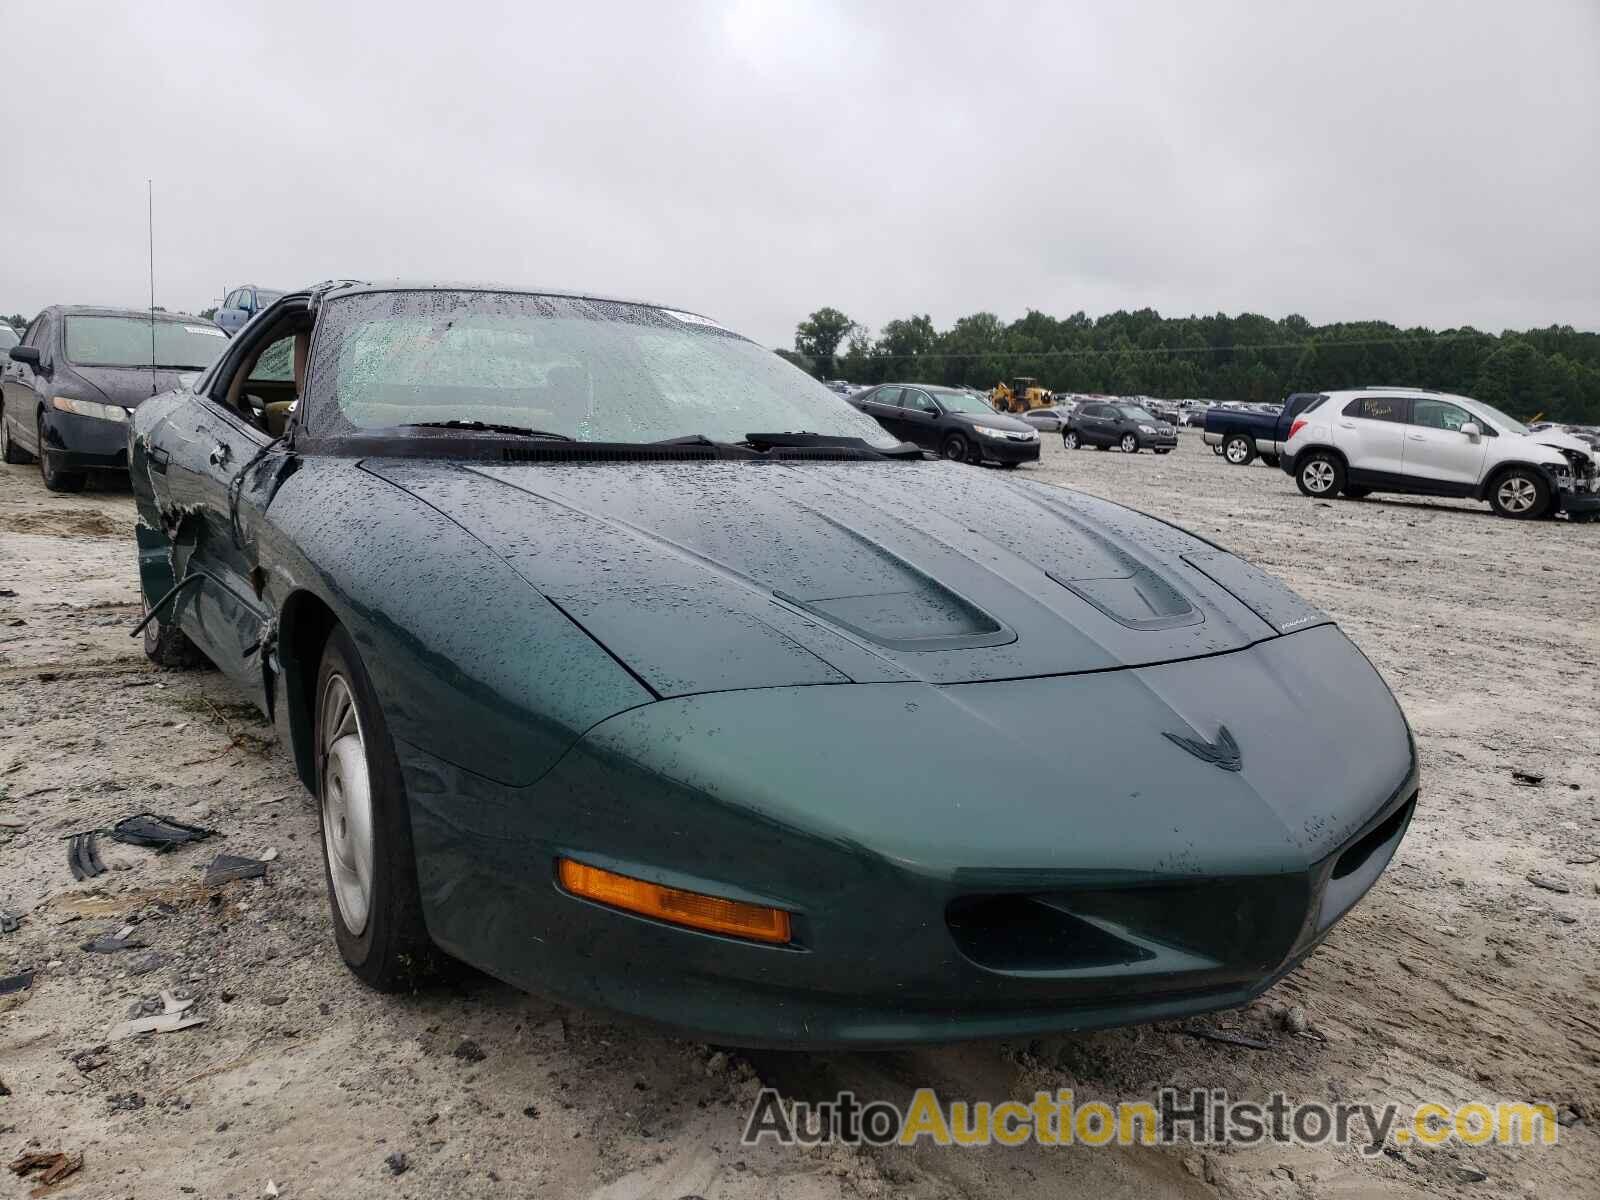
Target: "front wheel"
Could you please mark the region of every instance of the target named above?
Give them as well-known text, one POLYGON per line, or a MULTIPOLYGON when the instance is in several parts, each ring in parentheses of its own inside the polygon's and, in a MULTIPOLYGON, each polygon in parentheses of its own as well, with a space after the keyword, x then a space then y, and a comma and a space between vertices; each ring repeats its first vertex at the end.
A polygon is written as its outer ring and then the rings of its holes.
POLYGON ((945 459, 954 462, 970 462, 971 451, 967 441, 961 434, 950 434, 942 444, 942 454, 945 459))
POLYGON ((1136 435, 1127 432, 1121 439, 1119 445, 1122 452, 1126 454, 1138 453, 1139 445, 1136 435))
POLYGON ((1077 431, 1069 430, 1064 433, 1063 438, 1064 448, 1070 450, 1077 450, 1081 448, 1082 444, 1077 431))
MULTIPOLYGON (((143 631, 143 649, 148 659, 158 667, 170 670, 184 670, 200 668, 208 664, 208 660, 187 636, 174 626, 163 623, 159 617, 153 617, 145 625, 143 631)), ((143 609, 148 616, 148 604, 143 609)))
POLYGON ((1342 462, 1332 455, 1325 452, 1313 452, 1296 466, 1296 480, 1298 488, 1304 495, 1315 498, 1328 498, 1336 495, 1344 488, 1345 472, 1342 462))
POLYGON ((1170 449, 1157 449, 1153 451, 1157 456, 1165 455, 1171 452, 1170 449))
POLYGON ((1225 440, 1222 445, 1224 456, 1231 465, 1240 466, 1248 466, 1255 456, 1255 451, 1250 439, 1242 435, 1232 435, 1225 440))
POLYGON ((1263 463, 1267 466, 1275 469, 1280 466, 1280 461, 1279 456, 1264 454, 1261 457, 1263 463))
POLYGON ((82 490, 87 479, 84 474, 60 470, 51 464, 50 457, 46 451, 43 414, 41 412, 36 425, 38 451, 37 457, 43 482, 48 491, 60 493, 75 493, 82 490))
POLYGON ((347 965, 362 980, 379 991, 408 991, 434 964, 437 954, 427 935, 422 916, 410 821, 401 773, 381 708, 356 648, 341 626, 328 637, 318 672, 314 724, 314 760, 327 882, 337 945, 347 965))
POLYGON ((1500 516, 1517 519, 1536 519, 1550 509, 1551 497, 1549 485, 1542 474, 1528 468, 1514 467, 1503 473, 1494 483, 1489 497, 1492 508, 1500 516))

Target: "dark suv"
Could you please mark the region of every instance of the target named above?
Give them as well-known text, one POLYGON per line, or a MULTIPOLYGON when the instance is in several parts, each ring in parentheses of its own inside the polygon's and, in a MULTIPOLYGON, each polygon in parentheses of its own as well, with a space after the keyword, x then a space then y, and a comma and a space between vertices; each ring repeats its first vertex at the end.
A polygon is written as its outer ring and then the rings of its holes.
POLYGON ((966 390, 918 384, 886 384, 847 398, 849 402, 876 419, 891 434, 956 462, 991 462, 1010 468, 1039 459, 1040 446, 1038 430, 1016 417, 996 412, 982 397, 966 390))
POLYGON ((1153 415, 1145 409, 1135 404, 1114 402, 1092 402, 1084 404, 1075 412, 1062 431, 1063 443, 1066 449, 1077 449, 1086 446, 1108 449, 1115 446, 1130 454, 1147 448, 1164 455, 1176 447, 1178 440, 1175 426, 1153 415))

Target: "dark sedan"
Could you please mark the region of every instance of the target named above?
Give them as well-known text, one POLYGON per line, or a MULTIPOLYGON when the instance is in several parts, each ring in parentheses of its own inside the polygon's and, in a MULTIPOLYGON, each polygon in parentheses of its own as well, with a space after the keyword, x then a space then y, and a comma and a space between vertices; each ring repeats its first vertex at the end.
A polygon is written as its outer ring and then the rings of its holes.
POLYGON ((1063 444, 1068 449, 1078 449, 1090 445, 1104 450, 1115 446, 1125 453, 1136 453, 1142 449, 1152 449, 1158 454, 1167 454, 1178 445, 1178 435, 1174 426, 1156 417, 1140 406, 1126 403, 1097 403, 1083 404, 1067 423, 1063 431, 1063 444))
POLYGON ((333 934, 350 969, 376 988, 409 991, 438 950, 564 1002, 637 1015, 722 1044, 867 1046, 1045 1034, 1241 1006, 1306 957, 1376 880, 1402 840, 1418 788, 1408 725, 1378 673, 1326 616, 1230 552, 1117 504, 1050 485, 935 464, 766 348, 683 310, 569 294, 346 282, 288 296, 243 328, 211 371, 135 410, 129 436, 147 653, 164 664, 205 655, 281 726, 296 772, 319 806, 333 934), (298 400, 279 431, 247 397, 265 359, 291 362, 298 400), (1056 737, 1035 736, 1039 713, 1061 714, 1056 737))
POLYGON ((885 384, 849 398, 850 402, 878 421, 885 430, 904 441, 935 452, 951 461, 975 463, 986 462, 1012 468, 1039 458, 1039 431, 1013 416, 996 412, 983 398, 967 390, 919 384, 885 384))
POLYGON ((228 341, 222 331, 205 320, 142 311, 76 306, 52 306, 36 316, 0 373, 0 458, 12 464, 37 460, 47 489, 69 493, 83 488, 88 471, 121 471, 127 468, 127 422, 129 412, 155 393, 175 387, 182 372, 196 373, 208 367, 228 341))

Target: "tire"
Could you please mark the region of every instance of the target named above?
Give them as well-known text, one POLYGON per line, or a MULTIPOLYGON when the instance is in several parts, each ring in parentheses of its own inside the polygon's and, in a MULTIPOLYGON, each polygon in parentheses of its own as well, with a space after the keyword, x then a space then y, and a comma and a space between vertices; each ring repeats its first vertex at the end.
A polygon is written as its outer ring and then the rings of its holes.
POLYGON ((37 440, 39 451, 37 458, 42 479, 47 490, 58 493, 76 493, 82 491, 87 477, 82 473, 67 472, 53 468, 49 461, 49 456, 45 451, 43 416, 41 412, 36 422, 37 440))
POLYGON ((1171 453, 1170 449, 1155 449, 1154 452, 1157 455, 1165 455, 1171 453))
POLYGON ((999 464, 1002 469, 1007 470, 1016 470, 1021 466, 1020 462, 1003 462, 999 464))
POLYGON ((1137 454, 1140 448, 1137 436, 1132 433, 1125 433, 1120 440, 1119 446, 1122 452, 1126 454, 1137 454))
POLYGON ((1490 486, 1488 499, 1495 513, 1500 516, 1515 519, 1536 519, 1544 515, 1551 507, 1551 494, 1548 482, 1540 471, 1524 467, 1511 467, 1497 476, 1490 486))
POLYGON ((1277 469, 1280 465, 1280 459, 1278 455, 1264 454, 1260 456, 1263 463, 1270 468, 1277 469))
MULTIPOLYGON (((158 617, 146 624, 143 631, 143 650, 148 659, 159 668, 167 670, 191 670, 210 666, 209 660, 181 630, 162 622, 158 617)), ((144 612, 148 613, 147 602, 144 606, 144 612)))
POLYGON ((1361 500, 1367 498, 1371 493, 1370 489, 1359 487, 1351 487, 1347 486, 1343 490, 1341 494, 1348 499, 1357 500, 1361 500))
POLYGON ((32 460, 32 456, 15 444, 10 435, 10 431, 5 419, 3 408, 0 408, 0 460, 7 464, 14 465, 24 465, 32 460))
POLYGON ((352 972, 374 989, 387 992, 409 991, 438 965, 440 955, 430 942, 423 922, 408 808, 401 772, 384 717, 355 646, 343 628, 336 626, 325 644, 317 674, 316 702, 312 730, 315 778, 330 907, 339 951, 352 972), (363 864, 368 874, 364 889, 358 874, 363 864), (364 820, 367 844, 361 845, 364 820))
POLYGON ((1219 443, 1211 447, 1213 453, 1218 456, 1222 456, 1224 453, 1223 444, 1219 443))
POLYGON ((960 434, 952 433, 943 442, 941 448, 942 457, 949 461, 966 463, 971 461, 971 448, 966 438, 960 434))
POLYGON ((1226 460, 1233 466, 1248 466, 1257 455, 1251 440, 1243 435, 1236 434, 1226 437, 1221 446, 1221 450, 1226 460))
POLYGON ((1098 451, 1106 451, 1110 449, 1109 445, 1096 445, 1095 448, 1098 451))
POLYGON ((1296 484, 1303 495, 1318 499, 1330 499, 1339 494, 1344 488, 1346 477, 1344 464, 1334 455, 1325 451, 1312 451, 1304 456, 1297 464, 1295 470, 1296 484))
POLYGON ((1063 441, 1064 449, 1071 450, 1078 450, 1082 448, 1082 443, 1077 432, 1072 430, 1068 430, 1063 433, 1063 441))

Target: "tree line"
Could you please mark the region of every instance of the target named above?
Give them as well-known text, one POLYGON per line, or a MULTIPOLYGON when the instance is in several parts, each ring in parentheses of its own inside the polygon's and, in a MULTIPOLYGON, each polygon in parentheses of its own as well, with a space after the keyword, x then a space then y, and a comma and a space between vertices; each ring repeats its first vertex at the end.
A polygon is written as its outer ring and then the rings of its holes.
POLYGON ((926 314, 890 321, 876 335, 836 308, 819 309, 797 325, 793 351, 778 351, 820 378, 844 378, 863 385, 896 380, 990 389, 998 382, 1028 375, 1055 391, 1262 402, 1280 400, 1288 393, 1388 384, 1427 387, 1472 396, 1518 416, 1600 425, 1600 334, 1561 326, 1493 334, 1466 327, 1438 331, 1374 321, 1345 322, 1316 326, 1297 314, 1277 320, 1255 314, 1166 317, 1151 309, 1115 312, 1092 319, 1082 312, 1060 319, 1035 310, 1009 323, 986 311, 967 316, 940 331, 926 314))

